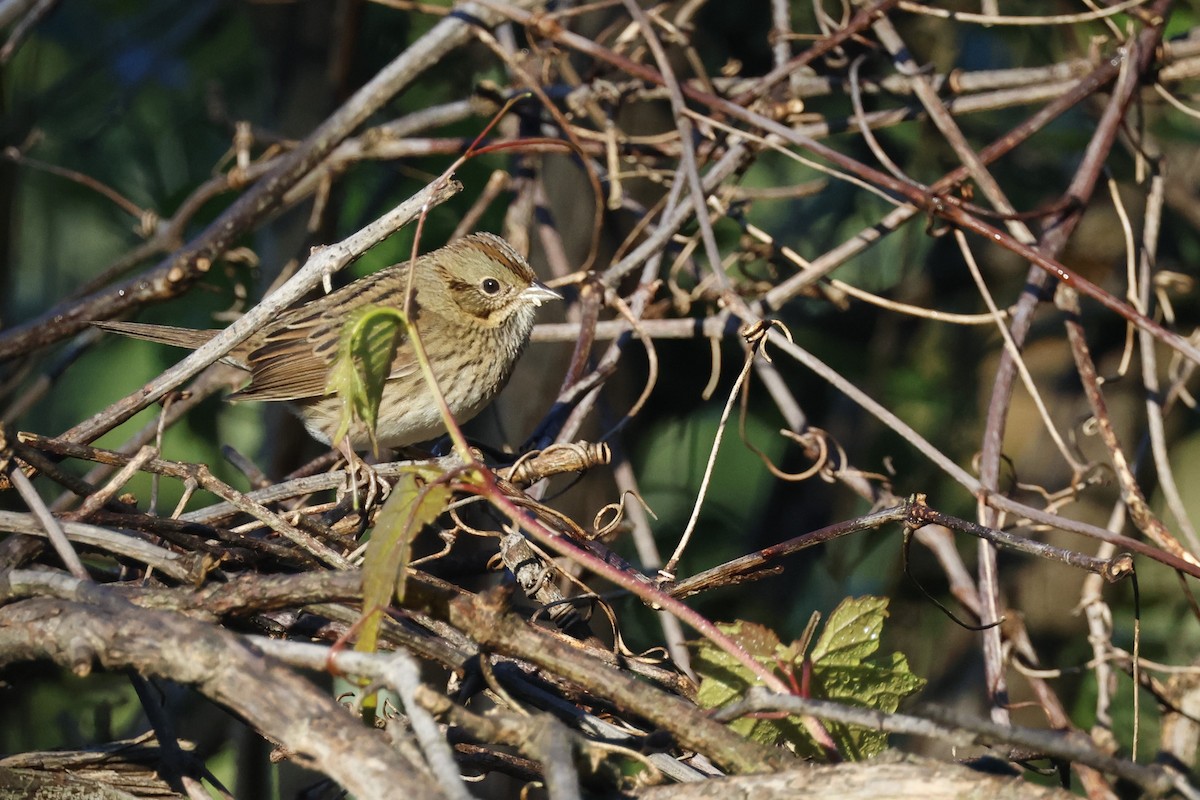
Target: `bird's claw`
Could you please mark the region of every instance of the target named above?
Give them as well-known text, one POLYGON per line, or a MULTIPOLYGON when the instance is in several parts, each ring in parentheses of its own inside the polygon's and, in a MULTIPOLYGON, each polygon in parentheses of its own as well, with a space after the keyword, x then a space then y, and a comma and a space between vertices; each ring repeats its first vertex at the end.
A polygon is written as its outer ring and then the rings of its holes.
POLYGON ((358 511, 360 492, 360 477, 365 489, 362 509, 368 510, 375 506, 377 502, 382 502, 390 494, 391 486, 374 468, 348 446, 344 439, 338 448, 346 460, 347 483, 339 491, 339 495, 349 491, 354 501, 354 508, 358 511))

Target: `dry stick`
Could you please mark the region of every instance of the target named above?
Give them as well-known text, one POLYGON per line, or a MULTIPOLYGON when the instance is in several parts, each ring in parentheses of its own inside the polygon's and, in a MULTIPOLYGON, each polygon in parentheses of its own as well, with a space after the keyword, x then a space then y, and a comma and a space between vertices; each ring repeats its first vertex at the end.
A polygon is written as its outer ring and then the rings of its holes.
POLYGON ((85 520, 105 506, 112 497, 150 460, 156 458, 159 454, 158 448, 150 445, 144 445, 138 451, 106 484, 95 492, 88 495, 82 504, 69 514, 69 518, 81 521, 85 520))
MULTIPOLYGON (((604 302, 604 288, 593 281, 586 281, 579 288, 579 297, 577 302, 572 304, 570 312, 579 319, 571 325, 574 329, 574 347, 559 390, 560 399, 579 382, 590 360, 598 318, 604 302)), ((556 434, 556 442, 571 438, 572 434, 561 430, 556 434)), ((618 322, 622 333, 628 330, 627 325, 618 322)), ((645 293, 638 293, 639 297, 645 293)))
MULTIPOLYGON (((143 469, 157 475, 165 475, 186 481, 191 481, 225 500, 233 507, 258 519, 320 561, 339 569, 353 568, 349 561, 310 534, 293 525, 248 495, 234 489, 218 479, 206 465, 151 458, 144 462, 143 469)), ((49 451, 64 455, 94 459, 103 457, 114 463, 129 464, 129 457, 115 452, 37 436, 33 434, 23 434, 27 444, 38 444, 49 451)))
MULTIPOLYGON (((776 135, 795 146, 804 148, 863 180, 903 197, 923 211, 941 217, 982 237, 992 240, 1027 260, 1046 273, 1071 286, 1108 309, 1149 332, 1191 361, 1200 364, 1200 349, 1186 340, 1046 255, 966 213, 953 198, 936 195, 926 188, 918 189, 869 167, 776 121, 724 99, 683 85, 680 91, 689 98, 755 127, 776 135)), ((538 27, 539 18, 501 0, 478 0, 524 24, 534 26, 539 33, 646 80, 662 84, 667 80, 655 70, 618 55, 586 38, 557 28, 538 27)), ((1090 192, 1070 193, 1071 198, 1089 196, 1090 192)), ((614 273, 610 268, 605 279, 614 273)), ((703 227, 704 215, 698 220, 703 227)), ((1079 188, 1088 188, 1085 181, 1079 188)))
POLYGON ((473 597, 464 596, 450 602, 450 622, 484 647, 531 662, 551 674, 559 676, 613 702, 620 708, 644 718, 675 736, 682 746, 700 751, 723 766, 737 772, 773 771, 794 761, 794 756, 781 748, 769 747, 742 737, 721 724, 713 722, 690 701, 666 693, 594 658, 583 655, 576 647, 563 643, 506 610, 504 602, 493 593, 473 597))
POLYGON ((18 3, 7 3, 3 13, 6 18, 0 23, 0 27, 5 26, 10 20, 10 15, 14 13, 26 12, 18 22, 13 25, 8 38, 0 49, 0 65, 7 65, 22 43, 33 30, 36 25, 40 21, 58 6, 60 0, 24 0, 18 3))
POLYGON ((728 398, 720 416, 698 491, 688 520, 674 552, 659 574, 668 580, 674 582, 677 565, 693 534, 715 465, 716 459, 733 406, 757 356, 762 339, 760 337, 746 355, 743 365, 730 390, 728 398))
MULTIPOLYGON (((1168 453, 1164 423, 1165 399, 1161 394, 1157 371, 1158 359, 1152 338, 1139 331, 1138 341, 1141 358, 1148 433, 1158 484, 1179 528, 1183 533, 1193 552, 1200 552, 1200 542, 1180 494, 1168 453)), ((1164 180, 1160 170, 1154 169, 1150 182, 1144 218, 1139 272, 1140 304, 1145 311, 1152 307, 1154 272, 1157 265, 1157 251, 1164 200, 1164 180)))
POLYGON ((364 800, 395 797, 395 786, 404 786, 406 796, 415 800, 439 800, 443 796, 375 731, 364 728, 337 702, 273 658, 267 657, 231 633, 175 613, 137 608, 109 588, 34 571, 13 570, 4 574, 4 590, 49 596, 0 606, 0 666, 46 659, 86 676, 96 665, 112 671, 130 669, 150 677, 161 677, 190 686, 232 712, 289 752, 303 754, 308 765, 329 775, 353 795, 364 800))
MULTIPOLYGON (((537 172, 537 178, 532 189, 532 197, 536 212, 534 216, 534 224, 545 260, 549 268, 552 279, 562 279, 570 275, 573 271, 563 232, 557 224, 554 215, 550 210, 551 202, 546 189, 546 172, 544 165, 537 172)), ((570 315, 572 309, 568 309, 568 319, 574 319, 570 315)))
MULTIPOLYGON (((722 338, 725 334, 734 332, 727 314, 721 313, 701 318, 657 319, 641 320, 639 325, 645 334, 653 339, 669 339, 722 338)), ((586 321, 559 323, 542 323, 534 327, 531 341, 544 342, 573 342, 577 340, 586 321)), ((622 319, 596 321, 592 337, 598 341, 618 339, 631 332, 631 323, 622 319)), ((631 307, 636 307, 639 293, 635 296, 631 307)))
POLYGON ((17 165, 32 168, 77 184, 106 198, 119 209, 136 220, 141 221, 153 216, 153 212, 143 209, 111 187, 90 176, 71 169, 48 163, 25 156, 16 146, 10 146, 4 149, 3 156, 17 165))
POLYGON ((694 575, 673 585, 670 591, 673 596, 684 597, 722 586, 760 579, 773 573, 772 563, 803 550, 864 530, 875 529, 889 523, 902 522, 914 530, 929 525, 937 525, 962 532, 1015 551, 1058 562, 1101 576, 1110 582, 1122 579, 1127 573, 1129 556, 1101 559, 1020 536, 1007 531, 987 527, 930 509, 921 498, 907 500, 902 504, 822 528, 754 552, 694 575))
POLYGON ((1002 530, 993 529, 939 512, 926 506, 923 498, 919 497, 917 501, 908 504, 908 522, 913 528, 928 524, 935 524, 963 532, 1011 549, 1051 560, 1060 561, 1070 566, 1101 575, 1110 583, 1124 579, 1132 573, 1132 556, 1122 553, 1110 559, 1100 559, 1080 553, 1052 546, 1040 541, 1024 538, 1002 530))
MULTIPOLYGON (((915 532, 916 539, 931 550, 946 572, 951 592, 964 606, 979 616, 979 607, 977 590, 956 548, 951 532, 942 526, 926 525, 915 532)), ((795 432, 803 430, 806 426, 802 412, 791 391, 773 365, 760 359, 756 363, 760 377, 783 415, 789 430, 795 432)), ((876 507, 896 504, 902 500, 885 487, 873 483, 860 471, 841 463, 833 471, 834 478, 876 507)), ((817 445, 796 438, 807 457, 816 460, 823 457, 817 445)), ((676 586, 689 583, 694 579, 690 578, 676 586)))
MULTIPOLYGON (((117 557, 141 562, 176 581, 194 581, 202 579, 205 572, 203 564, 206 554, 177 554, 132 535, 89 524, 67 521, 57 521, 67 538, 87 547, 112 554, 117 557)), ((40 522, 32 515, 9 511, 0 511, 0 530, 38 537, 47 536, 40 522)))
POLYGON ((907 505, 899 505, 858 517, 852 520, 833 524, 740 557, 686 578, 671 585, 670 592, 675 597, 683 598, 721 586, 735 585, 774 574, 779 568, 771 568, 771 563, 801 550, 827 542, 858 531, 876 528, 889 523, 903 521, 907 514, 907 505))
POLYGON ((991 494, 988 501, 1000 510, 1014 514, 1034 525, 1046 526, 1068 532, 1080 534, 1099 541, 1115 543, 1120 547, 1151 559, 1171 569, 1200 580, 1200 567, 1145 541, 1115 534, 1104 528, 1046 512, 1026 505, 999 494, 991 494))
MULTIPOLYGON (((881 231, 890 232, 922 212, 915 204, 895 209, 874 226, 864 229, 839 246, 810 262, 809 269, 771 288, 760 303, 765 308, 778 308, 851 258, 877 243, 882 237, 881 231)), ((978 157, 985 165, 992 162, 1014 149, 1052 121, 1113 80, 1119 72, 1119 62, 1107 60, 1041 109, 979 152, 978 157)), ((968 176, 967 168, 963 165, 930 185, 930 192, 936 196, 949 191, 968 176)))
MULTIPOLYGON (((771 9, 772 27, 768 38, 773 41, 771 48, 774 63, 772 71, 785 69, 791 54, 791 48, 789 40, 791 34, 790 5, 786 0, 771 0, 771 9)), ((789 83, 789 94, 796 96, 800 69, 794 69, 788 71, 789 83)))
MULTIPOLYGON (((1113 649, 1112 638, 1113 631, 1111 610, 1101 596, 1100 576, 1088 575, 1082 585, 1078 607, 1086 618, 1088 629, 1088 642, 1092 650, 1097 694, 1095 704, 1096 720, 1094 724, 1101 727, 1111 735, 1112 729, 1112 718, 1110 712, 1112 694, 1116 687, 1116 676, 1110 662, 1110 655, 1113 649)), ((1125 524, 1126 505, 1119 499, 1114 505, 1108 521, 1108 528, 1116 534, 1125 524)), ((1116 545, 1104 541, 1097 549, 1097 557, 1111 556, 1116 550, 1116 545)), ((1135 684, 1134 691, 1139 691, 1135 684)))
MULTIPOLYGON (((1125 109, 1133 96, 1138 80, 1120 80, 1090 142, 1083 161, 1068 189, 1068 196, 1076 199, 1082 205, 1091 197, 1103 158, 1110 150, 1125 109)), ((980 461, 980 480, 990 492, 998 488, 1002 446, 1016 362, 1006 349, 1001 356, 988 413, 980 461)), ((1010 328, 1013 341, 1021 346, 1032 322, 1032 314, 1039 293, 1052 282, 1045 276, 1055 274, 1049 270, 1044 274, 1030 274, 1030 284, 1034 289, 1023 294, 1010 328)), ((1023 248, 1034 253, 1055 254, 1059 252, 1081 215, 1077 209, 1052 221, 1038 249, 1023 248)), ((1149 56, 1161 38, 1161 24, 1142 32, 1137 41, 1143 49, 1133 51, 1137 58, 1131 59, 1133 68, 1125 72, 1139 78, 1149 66, 1149 56)), ((985 601, 994 607, 998 589, 994 585, 988 590, 980 589, 985 601)), ((984 523, 995 524, 996 517, 993 511, 982 509, 984 523)), ((998 631, 987 638, 994 644, 998 631)), ((1156 9, 1164 8, 1164 1, 1157 4, 1156 9)))
POLYGON ((1015 728, 982 720, 965 718, 948 710, 929 706, 920 709, 923 717, 848 706, 829 701, 809 699, 796 696, 773 696, 752 688, 744 698, 720 710, 717 717, 728 721, 752 713, 779 711, 791 714, 809 714, 844 724, 860 726, 880 731, 932 738, 963 747, 1004 744, 1044 754, 1051 757, 1086 764, 1103 772, 1114 774, 1137 785, 1152 796, 1161 796, 1175 790, 1191 800, 1200 800, 1200 792, 1183 776, 1166 767, 1139 765, 1127 760, 1115 758, 1100 751, 1086 738, 1064 735, 1058 732, 1027 728, 1015 728))
MULTIPOLYGON (((280 163, 233 204, 181 252, 159 263, 145 274, 75 302, 55 307, 36 319, 6 331, 0 338, 0 360, 31 351, 77 332, 94 319, 108 319, 151 302, 179 295, 207 270, 216 256, 277 208, 286 192, 321 162, 343 139, 432 65, 471 38, 474 23, 493 24, 501 18, 494 10, 469 2, 442 20, 377 74, 305 139, 301 145, 280 159, 280 163)), ((535 5, 534 0, 519 0, 514 9, 535 5)))
POLYGON ((48 509, 30 480, 18 465, 14 464, 8 472, 9 479, 19 494, 38 520, 59 557, 72 575, 79 580, 87 581, 91 578, 70 543, 59 522, 48 509))
POLYGON ((1142 532, 1166 551, 1186 561, 1200 566, 1200 560, 1184 549, 1152 511, 1134 477, 1110 418, 1081 322, 1077 295, 1065 286, 1061 286, 1056 296, 1056 305, 1068 315, 1064 321, 1077 370, 1101 438, 1108 452, 1121 489, 1122 497, 1128 507, 1131 519, 1142 532))
POLYGON ((574 765, 571 744, 566 727, 553 716, 545 715, 542 724, 534 736, 533 745, 543 766, 544 783, 549 796, 555 800, 582 800, 577 772, 574 765))
MULTIPOLYGON (((922 78, 905 45, 887 17, 881 17, 872 25, 876 35, 891 55, 898 71, 910 78, 914 92, 939 130, 985 195, 999 212, 1011 215, 1015 210, 985 166, 971 147, 929 83, 922 78)), ((1006 724, 1010 721, 1006 704, 1008 695, 1002 648, 1002 632, 1000 626, 990 626, 981 632, 985 671, 985 685, 992 702, 991 715, 996 722, 1006 724)), ((1002 619, 997 558, 994 546, 985 538, 978 543, 977 590, 982 621, 1002 619)), ((1026 225, 1017 220, 1008 220, 1007 224, 1014 237, 1027 244, 1035 240, 1026 225)), ((995 516, 980 497, 978 512, 981 523, 995 527, 995 516)), ((1006 345, 1012 348, 1014 359, 1017 355, 1015 345, 1006 336, 1006 345)), ((961 232, 956 232, 962 245, 961 232)))
POLYGON ((421 669, 417 661, 401 649, 388 655, 378 677, 399 695, 414 735, 419 743, 429 768, 445 795, 452 800, 470 800, 473 796, 466 788, 455 761, 452 748, 432 716, 416 699, 416 693, 421 684, 421 669))

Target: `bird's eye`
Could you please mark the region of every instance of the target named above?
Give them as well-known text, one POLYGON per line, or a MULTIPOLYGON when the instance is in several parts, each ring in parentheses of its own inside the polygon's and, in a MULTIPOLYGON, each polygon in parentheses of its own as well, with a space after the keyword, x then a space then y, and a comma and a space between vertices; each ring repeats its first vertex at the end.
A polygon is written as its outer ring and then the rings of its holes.
POLYGON ((500 291, 501 285, 499 281, 494 278, 485 278, 480 285, 483 292, 488 295, 495 295, 500 291))

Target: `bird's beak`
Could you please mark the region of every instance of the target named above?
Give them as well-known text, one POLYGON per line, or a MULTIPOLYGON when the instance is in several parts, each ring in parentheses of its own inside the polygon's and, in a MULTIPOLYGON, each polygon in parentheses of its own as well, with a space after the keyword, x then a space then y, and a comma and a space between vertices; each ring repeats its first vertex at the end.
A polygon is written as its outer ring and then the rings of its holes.
POLYGON ((551 300, 562 300, 562 295, 546 286, 539 281, 535 281, 531 286, 520 293, 522 298, 531 302, 536 306, 540 306, 544 302, 551 300))

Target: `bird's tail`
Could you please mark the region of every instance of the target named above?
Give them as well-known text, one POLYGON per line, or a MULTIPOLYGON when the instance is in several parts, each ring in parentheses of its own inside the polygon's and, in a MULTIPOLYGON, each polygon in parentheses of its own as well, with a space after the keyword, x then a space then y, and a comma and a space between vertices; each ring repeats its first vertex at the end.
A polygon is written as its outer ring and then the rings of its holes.
POLYGON ((138 339, 194 350, 206 343, 217 334, 219 330, 200 330, 161 325, 120 321, 94 321, 92 325, 103 330, 138 339))
MULTIPOLYGON (((205 344, 221 331, 217 329, 193 329, 153 324, 118 321, 93 321, 91 324, 100 329, 130 337, 162 344, 194 350, 205 344)), ((246 358, 258 346, 251 341, 241 343, 221 360, 225 363, 243 370, 250 370, 246 358)))

